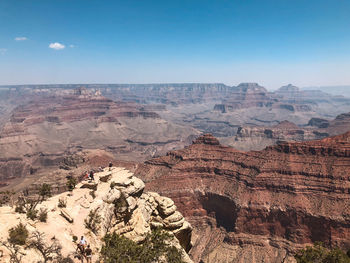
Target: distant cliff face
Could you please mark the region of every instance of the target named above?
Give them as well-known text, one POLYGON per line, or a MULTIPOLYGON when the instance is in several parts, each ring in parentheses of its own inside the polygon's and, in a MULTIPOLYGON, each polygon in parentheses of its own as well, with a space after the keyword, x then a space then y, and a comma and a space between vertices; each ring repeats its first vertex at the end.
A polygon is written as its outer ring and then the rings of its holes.
POLYGON ((20 178, 32 174, 44 167, 54 166, 59 167, 67 155, 74 154, 83 150, 96 149, 104 150, 120 160, 130 160, 134 161, 147 159, 155 155, 163 154, 172 149, 185 146, 189 143, 192 136, 198 134, 194 129, 182 127, 164 120, 156 113, 149 110, 150 107, 140 105, 133 102, 116 102, 84 89, 79 89, 76 94, 64 95, 56 95, 34 96, 31 101, 14 109, 9 119, 2 127, 0 131, 0 183, 6 183, 7 179, 20 178))
MULTIPOLYGON (((126 101, 131 101, 144 104, 154 103, 158 103, 175 106, 187 104, 192 104, 203 103, 211 101, 219 101, 230 93, 235 88, 219 83, 167 83, 163 84, 117 84, 96 86, 101 90, 103 95, 114 99, 118 99, 126 101)), ((94 85, 87 85, 91 88, 94 88, 94 85)))
POLYGON ((343 113, 337 116, 332 120, 328 120, 320 118, 313 118, 308 122, 308 126, 321 133, 326 133, 330 135, 338 135, 346 132, 350 130, 350 113, 343 113))
POLYGON ((252 150, 261 150, 268 146, 273 145, 281 141, 306 141, 320 139, 344 133, 350 130, 350 113, 339 114, 334 120, 328 120, 320 118, 311 118, 307 125, 298 126, 289 121, 283 121, 276 125, 270 126, 265 126, 243 125, 238 127, 236 136, 219 139, 225 145, 231 146, 239 150, 247 151, 252 150))
MULTIPOLYGON (((271 126, 242 126, 238 128, 237 133, 233 138, 227 139, 222 139, 222 142, 226 145, 231 146, 239 150, 247 151, 252 150, 261 150, 268 146, 273 145, 281 141, 305 141, 325 138, 330 135, 325 131, 320 131, 319 129, 315 129, 311 127, 300 127, 291 122, 287 121, 283 121, 278 124, 271 126)), ((349 129, 350 131, 350 124, 349 129)))
POLYGON ((214 109, 219 110, 221 106, 226 108, 224 112, 228 110, 231 111, 244 108, 257 107, 271 107, 274 102, 273 98, 271 96, 265 88, 260 86, 255 83, 242 83, 233 90, 229 96, 223 99, 223 103, 216 105, 214 109))
POLYGON ((217 104, 213 109, 224 113, 230 111, 241 109, 256 107, 261 108, 270 108, 281 109, 293 112, 308 112, 313 111, 317 104, 310 95, 310 98, 308 94, 301 91, 296 87, 290 84, 281 88, 274 92, 269 92, 264 88, 255 83, 241 83, 231 92, 230 96, 225 97, 222 101, 222 104, 217 104))
MULTIPOLYGON (((11 124, 23 124, 24 127, 37 124, 41 124, 45 122, 58 124, 63 123, 70 123, 80 121, 87 119, 96 119, 96 121, 100 123, 107 122, 117 122, 117 117, 132 117, 155 118, 159 118, 159 115, 153 112, 144 111, 141 107, 135 104, 122 102, 116 103, 109 99, 103 97, 83 96, 59 96, 55 97, 48 97, 34 101, 26 105, 17 107, 11 117, 11 124)), ((13 125, 7 125, 13 128, 13 125)), ((6 134, 11 136, 11 133, 6 134)))
MULTIPOLYGON (((102 95, 106 98, 118 101, 137 103, 143 107, 138 109, 146 114, 151 112, 159 114, 163 120, 196 129, 203 133, 212 133, 218 137, 228 137, 236 135, 237 127, 247 125, 270 126, 275 125, 282 121, 287 120, 299 125, 305 125, 312 118, 319 118, 326 119, 337 116, 342 113, 350 111, 350 99, 340 96, 333 96, 320 91, 303 91, 292 85, 287 85, 275 91, 270 91, 255 83, 242 83, 237 86, 230 86, 218 83, 165 83, 163 84, 110 84, 66 85, 32 85, 10 86, 3 90, 1 95, 13 101, 15 105, 22 105, 23 99, 27 102, 31 98, 75 96, 85 97, 102 95)), ((6 105, 0 100, 0 113, 5 112, 4 117, 0 116, 0 127, 7 116, 6 105), (5 110, 1 109, 3 105, 5 110)), ((101 113, 100 108, 90 116, 101 113)), ((49 121, 55 122, 53 117, 48 115, 49 121)), ((141 143, 141 139, 135 140, 130 141, 141 143)), ((129 113, 134 114, 133 109, 129 113)))
POLYGON ((194 247, 191 252, 195 260, 217 260, 214 262, 242 262, 242 258, 249 262, 293 262, 293 251, 309 243, 321 241, 328 245, 335 245, 345 248, 350 248, 350 210, 349 205, 350 177, 347 171, 350 167, 350 132, 342 135, 325 139, 299 143, 284 143, 269 147, 261 151, 241 152, 229 147, 221 146, 215 138, 209 135, 201 136, 190 146, 182 150, 169 152, 166 156, 149 160, 139 167, 135 174, 146 181, 146 189, 155 190, 173 199, 179 209, 194 227, 194 247))

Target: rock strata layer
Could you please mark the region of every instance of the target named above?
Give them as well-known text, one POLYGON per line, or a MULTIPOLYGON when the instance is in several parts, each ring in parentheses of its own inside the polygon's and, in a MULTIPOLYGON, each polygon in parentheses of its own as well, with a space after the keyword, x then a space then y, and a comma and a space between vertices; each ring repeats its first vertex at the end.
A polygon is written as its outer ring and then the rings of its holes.
POLYGON ((330 246, 338 246, 345 249, 350 248, 350 177, 348 173, 350 166, 350 132, 342 135, 319 140, 297 143, 282 143, 267 148, 261 151, 242 152, 229 147, 219 145, 211 135, 200 136, 191 146, 181 150, 169 152, 166 156, 149 160, 139 167, 135 173, 146 182, 147 189, 154 190, 173 199, 178 208, 194 227, 194 246, 191 252, 196 263, 201 259, 206 262, 294 262, 293 253, 298 249, 313 242, 321 241, 330 246))
POLYGON ((55 95, 55 94, 33 97, 31 101, 15 108, 9 119, 0 129, 0 184, 10 184, 12 178, 22 182, 28 175, 36 174, 38 178, 43 175, 39 172, 47 173, 47 168, 66 169, 65 158, 83 151, 96 149, 103 150, 120 160, 127 160, 140 161, 155 155, 164 154, 171 149, 182 147, 190 142, 186 139, 199 132, 162 120, 158 114, 134 102, 113 101, 98 94, 90 94, 88 90, 82 88, 75 90, 75 94, 55 95))

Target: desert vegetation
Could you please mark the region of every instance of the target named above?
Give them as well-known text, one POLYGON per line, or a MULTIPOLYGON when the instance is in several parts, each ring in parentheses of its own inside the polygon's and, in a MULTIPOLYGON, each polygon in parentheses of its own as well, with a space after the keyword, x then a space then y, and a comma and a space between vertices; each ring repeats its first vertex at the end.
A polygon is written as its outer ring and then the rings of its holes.
POLYGON ((120 236, 114 232, 105 236, 103 240, 104 242, 101 251, 100 259, 107 263, 137 262, 151 263, 156 262, 162 258, 170 263, 183 263, 181 252, 180 250, 170 244, 172 236, 159 229, 155 229, 149 234, 148 234, 144 242, 140 244, 138 244, 122 236, 120 236))
POLYGON ((297 252, 295 256, 297 263, 350 263, 350 250, 347 251, 347 253, 338 248, 334 248, 330 249, 325 247, 322 242, 317 242, 313 246, 309 246, 297 252))
POLYGON ((98 212, 98 208, 95 208, 97 209, 90 210, 88 217, 84 220, 85 227, 90 230, 95 234, 98 232, 101 226, 100 226, 102 219, 101 221, 101 217, 98 212))

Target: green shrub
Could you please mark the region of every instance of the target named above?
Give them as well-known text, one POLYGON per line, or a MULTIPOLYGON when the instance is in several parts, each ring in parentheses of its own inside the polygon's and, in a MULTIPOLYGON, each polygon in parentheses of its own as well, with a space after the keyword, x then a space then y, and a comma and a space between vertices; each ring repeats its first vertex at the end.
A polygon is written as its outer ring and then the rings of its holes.
POLYGON ((110 189, 113 189, 116 185, 116 184, 113 180, 110 184, 110 189))
POLYGON ((16 209, 15 207, 15 212, 20 213, 24 213, 22 214, 26 213, 25 210, 25 209, 23 204, 17 204, 16 209))
POLYGON ((57 263, 74 263, 74 260, 69 257, 64 257, 57 259, 57 263))
POLYGON ((39 190, 39 195, 41 196, 42 200, 45 200, 45 198, 50 197, 51 197, 52 193, 51 192, 51 185, 45 183, 43 184, 42 184, 39 190))
POLYGON ((12 196, 16 193, 12 191, 8 191, 8 190, 6 191, 1 191, 0 194, 0 206, 7 204, 11 201, 12 196))
POLYGON ((28 237, 29 233, 25 226, 21 223, 18 224, 18 225, 14 227, 9 230, 9 236, 8 241, 10 244, 17 245, 25 245, 26 241, 28 237))
POLYGON ((66 205, 66 200, 62 199, 64 198, 59 198, 58 203, 58 207, 61 208, 65 208, 67 204, 66 205))
POLYGON ((91 210, 90 211, 88 216, 84 221, 84 223, 86 228, 91 230, 92 232, 96 234, 99 230, 100 229, 101 217, 98 213, 98 208, 91 210))
POLYGON ((47 222, 48 213, 47 209, 43 209, 41 208, 39 212, 38 218, 40 222, 47 222))
POLYGON ((309 246, 297 252, 295 256, 296 261, 299 263, 350 263, 350 258, 347 256, 348 255, 338 248, 330 249, 325 248, 321 242, 316 242, 313 247, 309 246))
POLYGON ((61 259, 62 257, 61 251, 62 249, 61 245, 58 242, 54 237, 52 242, 48 242, 46 238, 45 239, 45 234, 38 231, 34 231, 28 241, 27 248, 30 248, 35 249, 42 258, 42 261, 37 261, 40 262, 57 262, 57 259, 61 259))
POLYGON ((101 260, 106 263, 140 262, 147 263, 157 262, 160 257, 166 258, 167 262, 174 263, 183 263, 181 251, 167 243, 173 238, 168 234, 160 229, 156 229, 146 236, 145 240, 142 244, 138 244, 122 236, 117 235, 116 233, 108 234, 103 238, 104 243, 101 250, 101 260))
POLYGON ((73 242, 76 242, 78 239, 78 237, 74 235, 72 238, 73 242))
POLYGON ((38 215, 38 210, 34 209, 30 209, 28 210, 27 210, 26 214, 27 218, 32 219, 30 220, 34 220, 37 219, 38 215))
POLYGON ((77 183, 77 179, 71 176, 69 178, 68 176, 67 182, 66 184, 69 191, 72 191, 75 187, 77 183))

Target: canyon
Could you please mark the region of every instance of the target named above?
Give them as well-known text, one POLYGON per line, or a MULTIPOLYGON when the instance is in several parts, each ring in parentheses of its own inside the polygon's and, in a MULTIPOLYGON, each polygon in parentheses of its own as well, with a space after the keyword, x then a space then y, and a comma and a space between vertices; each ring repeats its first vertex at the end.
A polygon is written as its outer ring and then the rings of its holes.
POLYGON ((186 84, 107 84, 67 85, 31 85, 0 87, 0 192, 10 190, 28 197, 35 194, 43 183, 51 184, 54 195, 67 191, 67 178, 74 176, 81 182, 88 171, 102 172, 109 162, 128 169, 145 182, 147 191, 153 191, 174 200, 176 207, 192 225, 192 248, 189 253, 194 262, 295 262, 293 255, 297 250, 317 241, 322 241, 328 246, 337 246, 348 250, 350 233, 348 198, 350 191, 349 178, 346 172, 349 167, 350 143, 350 98, 332 95, 319 91, 301 90, 291 84, 272 92, 255 83, 243 83, 236 86, 190 83, 186 84))
MULTIPOLYGON (((182 147, 188 144, 193 136, 199 134, 196 130, 180 126, 161 119, 157 113, 147 110, 144 106, 130 102, 115 101, 106 98, 95 92, 91 92, 83 88, 75 90, 71 93, 55 95, 53 93, 31 96, 29 101, 14 108, 8 118, 1 127, 0 138, 0 184, 4 185, 8 184, 10 189, 14 185, 18 186, 21 181, 29 177, 36 179, 49 172, 58 173, 85 165, 84 170, 89 170, 91 165, 90 159, 100 156, 101 162, 95 163, 93 167, 106 166, 110 160, 127 161, 141 161, 156 155, 161 155, 176 147, 182 147), (74 159, 73 163, 66 164, 66 159, 74 159)), ((53 176, 47 175, 48 179, 53 176)))
POLYGON ((330 246, 338 246, 347 250, 350 246, 350 211, 349 206, 350 178, 347 172, 350 165, 350 132, 341 135, 307 142, 286 142, 271 146, 261 151, 242 152, 230 147, 222 146, 216 138, 211 135, 204 135, 195 140, 192 145, 180 150, 170 152, 165 156, 149 160, 139 166, 135 173, 146 182, 146 189, 154 190, 173 199, 178 208, 194 227, 194 246, 191 252, 194 261, 216 262, 294 262, 293 253, 307 244, 321 241, 330 246))
POLYGON ((305 141, 343 133, 350 129, 349 115, 344 113, 350 110, 350 98, 332 95, 319 91, 306 91, 289 84, 275 91, 269 91, 255 83, 243 83, 236 86, 229 86, 222 84, 178 83, 180 84, 130 84, 42 85, 1 86, 0 91, 0 183, 2 190, 28 191, 45 182, 55 178, 57 193, 63 190, 66 176, 73 173, 82 176, 89 170, 105 166, 109 161, 120 162, 132 170, 138 163, 153 157, 164 155, 168 151, 185 147, 198 135, 209 132, 216 136, 222 144, 232 146, 240 150, 261 150, 280 141, 305 141))

